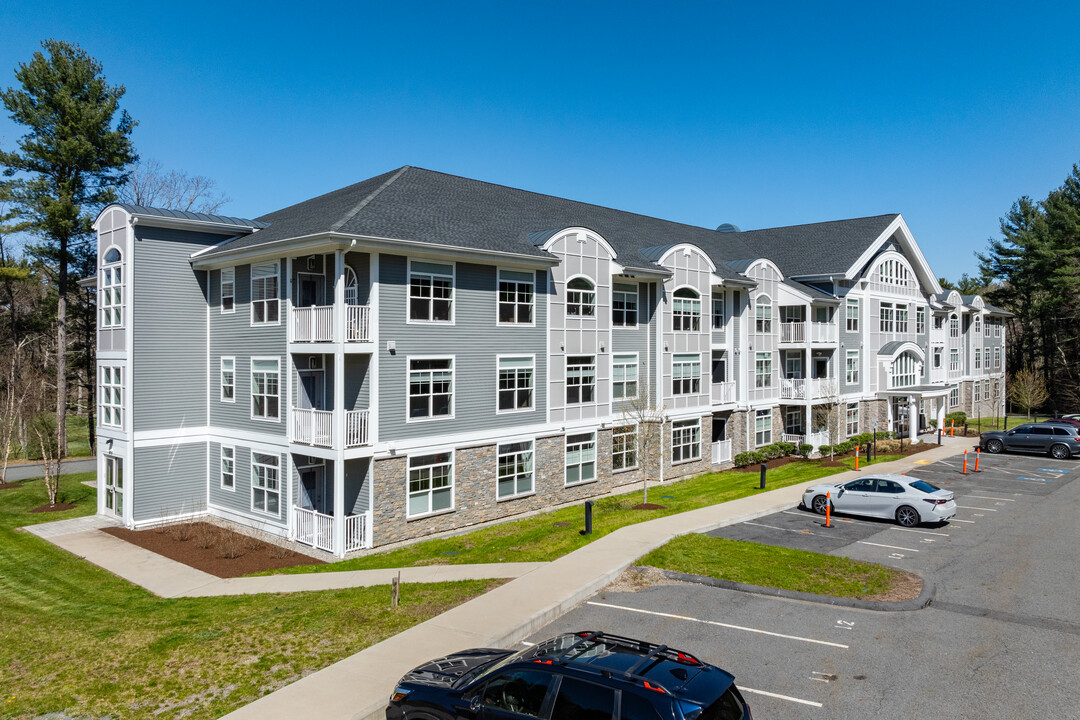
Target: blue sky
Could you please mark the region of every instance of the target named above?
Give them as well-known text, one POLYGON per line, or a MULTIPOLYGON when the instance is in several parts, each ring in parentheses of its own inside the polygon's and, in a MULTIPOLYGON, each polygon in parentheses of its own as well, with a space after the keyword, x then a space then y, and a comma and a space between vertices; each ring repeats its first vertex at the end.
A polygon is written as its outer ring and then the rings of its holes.
MULTIPOLYGON (((157 3, 5 0, 0 6, 0 86, 11 86, 16 65, 27 60, 47 36, 77 42, 102 62, 109 81, 127 86, 124 106, 140 124, 134 136, 140 154, 173 169, 209 176, 233 199, 222 212, 252 217, 407 164, 708 227, 731 221, 743 230, 901 211, 937 275, 953 279, 976 270, 975 255, 998 230, 998 219, 1021 194, 1042 198, 1080 162, 1080 6, 1076 3, 728 3, 489 3, 451 2, 331 3, 157 3)), ((0 144, 9 149, 22 133, 4 115, 0 121, 0 144)))

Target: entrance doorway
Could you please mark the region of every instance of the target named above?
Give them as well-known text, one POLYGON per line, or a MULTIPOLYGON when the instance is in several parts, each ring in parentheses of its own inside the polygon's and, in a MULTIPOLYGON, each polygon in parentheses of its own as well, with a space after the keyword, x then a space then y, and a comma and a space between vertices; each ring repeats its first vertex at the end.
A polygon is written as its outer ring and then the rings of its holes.
POLYGON ((311 410, 324 410, 324 378, 322 369, 316 370, 298 370, 299 382, 297 388, 296 406, 300 409, 311 410))
POLYGON ((896 437, 907 437, 909 431, 908 410, 908 402, 906 398, 893 398, 891 402, 892 406, 893 426, 893 430, 896 437))
POLYGON ((300 504, 302 509, 311 510, 324 514, 330 514, 328 508, 330 500, 327 496, 324 466, 311 466, 297 469, 300 479, 300 504))
POLYGON ((307 307, 316 306, 322 304, 323 292, 323 277, 319 275, 304 273, 299 273, 297 280, 298 285, 297 296, 297 303, 298 307, 307 307))
POLYGON ((119 517, 123 517, 123 462, 122 458, 111 456, 105 456, 104 500, 105 508, 105 514, 119 517))

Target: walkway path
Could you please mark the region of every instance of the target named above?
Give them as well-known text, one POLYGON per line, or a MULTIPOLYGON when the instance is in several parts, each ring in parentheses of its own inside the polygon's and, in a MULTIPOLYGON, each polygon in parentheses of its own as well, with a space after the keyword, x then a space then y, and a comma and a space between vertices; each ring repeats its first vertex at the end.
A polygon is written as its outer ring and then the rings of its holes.
MULTIPOLYGON (((41 463, 31 462, 8 465, 5 481, 12 482, 41 477, 45 474, 41 463)), ((68 474, 86 472, 92 472, 96 470, 96 458, 91 457, 87 458, 75 458, 62 461, 60 474, 68 474)))

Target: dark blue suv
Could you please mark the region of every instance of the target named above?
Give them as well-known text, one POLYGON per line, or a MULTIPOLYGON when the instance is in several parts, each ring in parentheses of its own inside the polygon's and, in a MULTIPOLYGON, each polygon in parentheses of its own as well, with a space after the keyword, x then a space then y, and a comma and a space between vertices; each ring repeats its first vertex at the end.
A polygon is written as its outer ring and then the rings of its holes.
POLYGON ((690 654, 659 645, 599 632, 581 632, 557 636, 518 652, 496 649, 471 649, 432 661, 407 673, 397 685, 385 713, 388 720, 540 719, 554 720, 751 720, 751 711, 734 684, 734 676, 719 668, 699 661, 690 654))

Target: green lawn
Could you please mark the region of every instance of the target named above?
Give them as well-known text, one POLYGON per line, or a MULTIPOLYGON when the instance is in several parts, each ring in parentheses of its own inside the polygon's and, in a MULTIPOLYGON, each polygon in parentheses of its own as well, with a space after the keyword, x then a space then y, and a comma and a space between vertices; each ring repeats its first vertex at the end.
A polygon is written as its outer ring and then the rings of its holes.
MULTIPOLYGON (((759 472, 728 471, 709 473, 686 480, 649 488, 649 502, 667 506, 664 510, 643 511, 631 509, 643 500, 640 490, 623 495, 598 499, 593 509, 593 535, 585 537, 578 533, 584 527, 581 504, 447 538, 429 540, 391 551, 324 565, 300 566, 273 572, 284 573, 326 572, 439 564, 551 561, 623 526, 721 503, 762 492, 759 488, 759 472), (557 527, 558 523, 569 523, 564 527, 557 527)), ((767 471, 767 490, 811 481, 853 468, 855 458, 844 458, 845 467, 821 467, 818 462, 795 462, 767 471)), ((880 455, 877 462, 899 459, 900 455, 880 455)))
POLYGON ((78 506, 68 512, 31 514, 27 511, 47 502, 42 481, 25 482, 17 489, 0 490, 0 694, 0 718, 28 718, 64 711, 70 717, 109 717, 117 720, 170 717, 216 718, 300 677, 335 662, 500 584, 498 580, 405 586, 399 611, 389 611, 389 587, 321 592, 171 600, 158 598, 15 527, 93 513, 95 491, 79 482, 92 474, 64 476, 60 495, 78 506))
POLYGON ((842 597, 865 598, 889 590, 893 585, 897 572, 891 568, 841 557, 698 534, 680 536, 639 559, 637 564, 747 584, 842 597))

